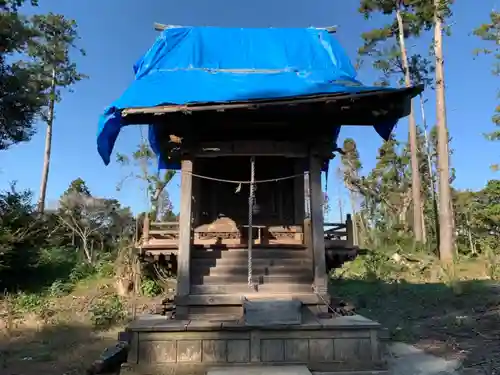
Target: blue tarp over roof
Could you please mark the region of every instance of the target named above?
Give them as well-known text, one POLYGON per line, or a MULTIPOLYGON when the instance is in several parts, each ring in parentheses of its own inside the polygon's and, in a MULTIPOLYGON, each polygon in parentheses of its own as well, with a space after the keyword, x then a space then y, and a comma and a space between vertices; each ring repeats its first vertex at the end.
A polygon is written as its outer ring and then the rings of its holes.
MULTIPOLYGON (((98 151, 105 163, 109 163, 113 148, 122 126, 121 111, 126 108, 149 107, 170 104, 178 105, 194 103, 239 101, 257 99, 269 99, 329 93, 357 93, 381 88, 363 86, 356 79, 356 72, 346 54, 335 38, 325 30, 312 28, 298 29, 256 29, 201 27, 177 27, 163 31, 154 44, 134 65, 135 79, 121 97, 108 107, 100 118, 97 139, 98 151)), ((149 137, 153 150, 159 150, 154 137, 149 137)), ((389 134, 397 121, 387 125, 389 134)))

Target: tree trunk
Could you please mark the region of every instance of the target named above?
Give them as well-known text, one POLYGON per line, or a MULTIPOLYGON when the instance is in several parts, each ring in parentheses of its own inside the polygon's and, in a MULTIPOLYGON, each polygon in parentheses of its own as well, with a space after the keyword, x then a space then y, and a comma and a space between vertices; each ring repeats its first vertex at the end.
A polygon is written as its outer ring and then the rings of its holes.
MULTIPOLYGON (((422 211, 421 186, 420 172, 418 159, 417 138, 416 125, 413 102, 412 100, 411 105, 411 112, 409 116, 409 133, 411 160, 412 180, 413 217, 413 228, 416 242, 423 242, 422 211)), ((398 24, 399 42, 402 62, 405 73, 405 83, 408 88, 412 86, 405 43, 403 19, 400 10, 397 8, 396 15, 398 24)))
POLYGON ((82 236, 82 245, 85 257, 89 264, 92 264, 92 255, 89 250, 88 247, 88 241, 87 237, 82 236))
POLYGON ((472 232, 470 228, 471 227, 468 213, 465 213, 466 229, 468 236, 470 250, 472 255, 476 255, 476 249, 474 241, 473 242, 472 232))
POLYGON ((439 9, 441 0, 434 0, 435 9, 434 12, 434 45, 436 61, 436 80, 435 84, 436 96, 436 111, 438 134, 438 158, 439 180, 439 214, 440 236, 440 244, 439 249, 440 259, 445 262, 452 262, 454 251, 453 242, 453 224, 451 206, 450 176, 449 167, 448 136, 446 110, 445 95, 445 86, 443 61, 442 30, 442 21, 439 9))
POLYGON ((424 130, 424 140, 426 149, 428 169, 429 173, 430 185, 430 189, 434 215, 435 225, 436 240, 439 247, 439 234, 438 209, 437 202, 434 170, 432 160, 431 153, 431 149, 428 134, 428 129, 425 112, 425 101, 422 94, 420 94, 420 101, 421 113, 424 130))
POLYGON ((359 246, 359 231, 358 214, 356 208, 355 200, 353 192, 349 190, 349 197, 351 208, 352 213, 351 217, 353 229, 353 243, 355 246, 359 246))
POLYGON ((40 186, 40 192, 39 199, 37 203, 37 210, 39 213, 43 213, 45 208, 46 193, 47 187, 50 164, 51 153, 52 135, 54 115, 55 98, 56 84, 56 73, 55 68, 53 68, 52 75, 51 88, 49 100, 49 105, 47 123, 45 142, 44 163, 43 162, 42 176, 40 186))

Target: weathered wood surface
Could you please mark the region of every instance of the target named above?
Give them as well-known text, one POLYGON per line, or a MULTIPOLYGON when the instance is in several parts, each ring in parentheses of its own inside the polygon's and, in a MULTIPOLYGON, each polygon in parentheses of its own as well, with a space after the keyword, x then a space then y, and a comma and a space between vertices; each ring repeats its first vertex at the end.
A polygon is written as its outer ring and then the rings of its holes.
MULTIPOLYGON (((262 140, 260 141, 243 141, 221 142, 203 142, 196 149, 192 150, 192 154, 196 157, 210 157, 233 156, 272 156, 295 157, 307 157, 308 148, 307 144, 298 142, 278 141, 270 141, 262 140)), ((322 150, 324 154, 328 150, 322 150)))
MULTIPOLYGON (((217 221, 194 228, 193 233, 193 246, 243 248, 248 246, 246 236, 242 235, 242 231, 248 226, 244 225, 235 225, 230 227, 217 221)), ((304 226, 255 226, 253 231, 257 233, 253 240, 255 246, 297 246, 301 245, 309 246, 311 234, 310 219, 306 219, 304 226)), ((137 241, 137 247, 143 250, 177 250, 179 245, 179 223, 173 222, 150 222, 149 228, 146 224, 141 232, 142 236, 137 241)), ((347 221, 346 223, 324 223, 325 249, 340 248, 348 248, 353 247, 352 222, 347 221)))
POLYGON ((327 279, 325 253, 325 244, 323 222, 323 194, 321 186, 321 160, 312 154, 309 157, 309 167, 310 197, 311 223, 313 256, 314 258, 314 283, 318 293, 323 293, 327 288, 327 279))
POLYGON ((302 314, 301 309, 302 305, 301 301, 295 300, 272 300, 245 300, 243 303, 244 319, 246 326, 259 327, 281 325, 296 325, 301 324, 302 318, 302 314))
POLYGON ((190 160, 182 160, 181 190, 180 214, 179 221, 179 248, 177 268, 177 278, 178 282, 177 287, 177 295, 188 295, 190 291, 190 274, 191 244, 191 218, 192 212, 191 208, 192 200, 192 180, 193 162, 190 160))

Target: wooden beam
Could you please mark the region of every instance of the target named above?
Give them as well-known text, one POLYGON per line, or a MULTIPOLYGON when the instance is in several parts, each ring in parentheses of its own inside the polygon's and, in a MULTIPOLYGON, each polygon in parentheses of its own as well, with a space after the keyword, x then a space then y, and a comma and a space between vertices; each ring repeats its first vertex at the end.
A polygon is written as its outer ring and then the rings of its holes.
POLYGON ((155 31, 163 31, 167 29, 174 28, 178 28, 183 26, 175 25, 169 25, 158 23, 154 23, 154 27, 155 31))
MULTIPOLYGON (((190 153, 195 157, 204 158, 226 156, 281 156, 295 158, 306 158, 308 154, 307 144, 296 142, 264 141, 233 141, 231 142, 204 142, 197 146, 195 150, 190 153)), ((331 146, 325 147, 321 146, 315 150, 316 152, 325 156, 331 154, 331 146)))
POLYGON ((316 287, 316 292, 322 294, 327 292, 328 283, 327 276, 325 256, 324 224, 323 211, 323 194, 321 184, 321 160, 310 153, 309 160, 309 173, 310 195, 311 227, 312 235, 312 242, 314 261, 314 283, 316 287))
POLYGON ((190 294, 190 257, 192 241, 191 240, 191 227, 192 205, 192 180, 193 162, 190 160, 182 160, 181 165, 181 197, 180 206, 178 255, 177 278, 177 296, 185 296, 190 294))
POLYGON ((317 28, 320 29, 325 30, 329 33, 336 33, 337 31, 338 26, 334 25, 336 26, 330 26, 321 28, 317 28))

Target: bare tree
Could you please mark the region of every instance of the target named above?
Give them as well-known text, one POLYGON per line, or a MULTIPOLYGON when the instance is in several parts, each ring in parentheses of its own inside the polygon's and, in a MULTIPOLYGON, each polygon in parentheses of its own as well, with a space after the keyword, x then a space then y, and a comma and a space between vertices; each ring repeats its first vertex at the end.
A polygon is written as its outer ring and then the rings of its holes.
POLYGON ((77 193, 69 193, 61 198, 60 205, 58 212, 58 217, 62 224, 75 233, 81 240, 81 246, 85 257, 88 262, 92 264, 94 257, 93 250, 90 241, 93 237, 100 234, 99 232, 110 225, 110 221, 111 213, 115 210, 115 206, 109 200, 105 199, 92 197, 85 194, 77 193))

